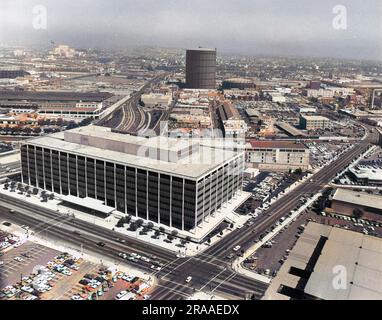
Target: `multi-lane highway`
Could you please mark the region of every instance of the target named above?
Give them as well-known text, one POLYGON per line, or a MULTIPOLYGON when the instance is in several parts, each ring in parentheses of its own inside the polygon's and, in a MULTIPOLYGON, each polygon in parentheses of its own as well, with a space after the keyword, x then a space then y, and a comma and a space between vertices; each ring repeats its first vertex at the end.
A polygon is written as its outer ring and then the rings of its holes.
POLYGON ((247 292, 254 292, 256 297, 260 298, 266 288, 266 285, 239 275, 229 269, 229 263, 223 261, 219 262, 206 262, 206 267, 200 263, 211 258, 203 254, 194 258, 177 258, 174 253, 153 245, 149 246, 141 241, 127 237, 108 229, 68 216, 19 200, 0 194, 0 219, 19 224, 27 224, 36 235, 65 243, 70 247, 80 249, 88 253, 96 253, 119 263, 127 263, 147 273, 154 273, 150 266, 154 263, 163 267, 161 271, 154 274, 160 278, 165 276, 163 281, 159 281, 159 289, 165 289, 166 296, 178 299, 188 297, 193 291, 192 287, 183 286, 184 279, 181 280, 179 285, 184 292, 180 295, 176 295, 173 287, 176 280, 172 281, 172 277, 181 277, 185 274, 177 273, 184 268, 192 268, 194 272, 199 269, 201 274, 195 274, 195 281, 193 285, 198 284, 199 289, 208 289, 237 298, 243 298, 247 292), (150 263, 129 261, 121 258, 120 253, 128 254, 133 252, 146 256, 151 259, 150 263), (100 241, 106 243, 105 248, 97 245, 100 241), (12 213, 8 210, 13 209, 17 211, 12 213))
POLYGON ((167 76, 167 73, 162 73, 150 80, 137 91, 133 93, 128 97, 123 98, 120 102, 117 103, 115 108, 104 117, 98 121, 98 125, 110 127, 122 132, 131 133, 143 132, 149 129, 153 125, 151 121, 151 113, 143 110, 139 105, 139 101, 142 94, 148 87, 160 81, 167 76))
POLYGON ((152 273, 151 263, 127 261, 119 257, 120 252, 128 253, 135 252, 151 258, 155 262, 162 265, 162 269, 153 273, 158 279, 158 287, 152 295, 152 299, 185 299, 196 291, 206 291, 232 298, 241 299, 251 296, 258 299, 262 296, 268 285, 237 273, 226 258, 234 246, 239 245, 245 250, 251 246, 254 240, 261 236, 278 220, 290 212, 297 204, 300 198, 305 194, 317 193, 325 187, 337 173, 343 169, 356 157, 365 151, 368 147, 367 141, 361 141, 342 156, 272 204, 266 212, 256 220, 254 226, 237 229, 203 252, 194 257, 178 258, 173 253, 154 245, 149 245, 138 240, 126 237, 111 230, 68 216, 63 215, 48 209, 43 209, 39 206, 9 197, 5 195, 0 195, 0 219, 7 219, 16 223, 29 224, 34 232, 53 239, 59 239, 73 246, 81 247, 86 251, 99 254, 119 262, 131 264, 147 273, 152 273), (96 244, 101 240, 105 243, 106 247, 101 247, 96 244), (189 276, 193 277, 190 282, 186 284, 185 279, 189 276), (6 208, 16 209, 16 213, 11 213, 6 208))

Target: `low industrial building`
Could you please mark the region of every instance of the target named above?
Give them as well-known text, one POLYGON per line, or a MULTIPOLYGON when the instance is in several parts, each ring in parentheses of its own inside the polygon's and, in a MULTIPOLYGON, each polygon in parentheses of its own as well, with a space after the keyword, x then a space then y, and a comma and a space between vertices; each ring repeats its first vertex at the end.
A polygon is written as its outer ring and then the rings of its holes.
POLYGON ((371 220, 376 221, 382 221, 382 196, 368 193, 355 191, 343 188, 338 188, 333 196, 331 208, 336 213, 342 214, 344 215, 353 216, 356 210, 361 213, 363 219, 371 220))
POLYGON ((23 92, 13 91, 0 91, 0 108, 10 110, 15 113, 35 112, 37 114, 47 118, 61 118, 71 120, 89 118, 98 118, 99 115, 103 107, 103 101, 112 96, 113 95, 108 93, 78 92, 37 92, 27 91, 23 92))
MULTIPOLYGON (((213 220, 219 224, 225 217, 221 210, 242 188, 244 164, 244 152, 217 149, 187 140, 180 140, 162 137, 145 138, 112 132, 110 128, 94 126, 87 126, 47 136, 40 137, 23 142, 21 149, 22 180, 25 184, 58 194, 58 196, 71 196, 88 201, 93 199, 123 214, 127 214, 168 227, 195 233, 211 216, 221 218, 213 220)), ((66 197, 66 201, 71 199, 66 197)))
POLYGON ((287 135, 295 137, 302 137, 307 136, 305 133, 288 123, 287 122, 279 121, 276 124, 276 126, 287 134, 287 135))
POLYGON ((285 171, 298 169, 307 170, 310 168, 310 151, 304 144, 290 141, 262 140, 251 140, 246 146, 246 161, 247 165, 264 170, 279 171, 285 171))
POLYGON ((302 129, 310 130, 325 129, 329 127, 330 125, 330 120, 327 118, 323 116, 311 115, 304 115, 300 117, 300 125, 302 129))
POLYGON ((223 90, 230 89, 237 89, 241 90, 250 89, 255 87, 254 81, 252 79, 244 78, 231 78, 229 79, 223 80, 222 84, 222 88, 223 90))
POLYGON ((218 107, 217 111, 224 133, 225 138, 245 138, 245 134, 248 130, 246 122, 243 120, 234 105, 229 102, 225 102, 220 106, 218 107))
POLYGON ((144 107, 149 108, 161 108, 165 109, 168 108, 172 101, 172 96, 169 94, 153 93, 149 93, 151 94, 144 94, 140 97, 144 105, 144 107))
POLYGON ((382 239, 356 232, 317 223, 309 222, 304 231, 289 254, 286 260, 264 295, 263 300, 301 300, 305 299, 328 300, 382 300, 382 239))
POLYGON ((368 186, 370 185, 375 186, 382 185, 382 168, 375 166, 359 165, 357 166, 349 169, 347 173, 353 180, 362 185, 368 186))
POLYGON ((0 79, 14 79, 19 77, 23 77, 31 74, 23 70, 0 70, 0 79))

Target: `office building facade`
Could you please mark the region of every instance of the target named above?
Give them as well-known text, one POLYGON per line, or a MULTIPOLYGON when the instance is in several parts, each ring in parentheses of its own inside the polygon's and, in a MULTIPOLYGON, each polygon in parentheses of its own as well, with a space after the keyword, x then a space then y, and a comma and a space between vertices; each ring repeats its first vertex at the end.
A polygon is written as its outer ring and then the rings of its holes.
POLYGON ((301 128, 308 130, 327 129, 330 125, 330 121, 328 118, 321 116, 311 115, 313 116, 307 115, 305 115, 300 117, 300 124, 301 128))
MULTIPOLYGON (((222 159, 206 164, 191 164, 190 157, 196 158, 205 153, 211 152, 212 148, 204 147, 180 148, 171 147, 171 152, 179 158, 159 161, 151 150, 151 155, 140 156, 134 148, 156 138, 139 138, 110 132, 108 128, 90 126, 92 129, 76 129, 67 131, 65 136, 60 135, 41 137, 24 142, 21 148, 22 179, 25 184, 64 196, 68 195, 80 198, 91 198, 102 201, 107 206, 114 208, 119 212, 137 217, 173 228, 189 231, 201 225, 211 215, 218 214, 218 210, 241 190, 244 161, 244 154, 224 150, 222 159), (104 142, 108 149, 99 148, 104 142), (124 147, 126 152, 117 151, 124 147)), ((170 150, 158 150, 163 153, 170 150)))
POLYGON ((246 145, 246 159, 247 165, 262 170, 281 171, 296 170, 294 169, 308 170, 310 167, 310 150, 304 144, 285 141, 275 141, 253 140, 246 145))

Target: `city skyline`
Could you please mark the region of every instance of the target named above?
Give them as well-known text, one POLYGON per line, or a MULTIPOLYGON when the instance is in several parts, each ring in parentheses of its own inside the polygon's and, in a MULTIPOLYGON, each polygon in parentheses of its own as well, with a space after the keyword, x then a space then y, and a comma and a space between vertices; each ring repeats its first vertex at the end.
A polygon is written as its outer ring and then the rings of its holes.
POLYGON ((308 5, 302 0, 281 1, 249 0, 188 0, 82 0, 71 3, 49 0, 0 0, 0 301, 42 300, 136 300, 123 309, 134 316, 231 315, 245 314, 241 300, 290 300, 289 306, 296 300, 382 300, 382 76, 381 5, 376 1, 351 0, 341 3, 331 0, 315 1, 308 5))
POLYGON ((333 21, 337 15, 344 12, 335 11, 335 7, 341 4, 331 0, 304 6, 301 0, 268 2, 264 0, 231 2, 225 1, 210 1, 206 3, 198 0, 190 2, 169 0, 161 1, 124 1, 116 0, 105 2, 100 0, 66 4, 50 1, 5 1, 1 5, 0 43, 14 45, 39 46, 49 46, 52 40, 56 43, 66 43, 75 47, 124 48, 143 46, 182 47, 180 48, 203 46, 212 48, 217 47, 221 53, 296 56, 327 57, 372 60, 382 60, 381 37, 382 24, 378 21, 382 8, 378 1, 363 2, 356 0, 342 4, 346 10, 346 24, 337 29, 333 27, 333 21), (38 30, 33 28, 33 21, 41 11, 33 11, 37 5, 46 8, 46 27, 38 30))

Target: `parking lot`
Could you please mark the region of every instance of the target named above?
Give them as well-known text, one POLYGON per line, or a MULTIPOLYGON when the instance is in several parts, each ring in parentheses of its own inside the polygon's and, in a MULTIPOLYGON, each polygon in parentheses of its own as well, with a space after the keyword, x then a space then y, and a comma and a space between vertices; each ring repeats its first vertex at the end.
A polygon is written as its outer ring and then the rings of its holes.
POLYGON ((15 283, 20 280, 22 276, 27 275, 33 272, 36 266, 44 265, 58 253, 58 251, 54 250, 32 242, 27 242, 16 248, 13 248, 4 254, 0 259, 3 263, 0 267, 0 288, 2 288, 15 283))
POLYGON ((344 143, 334 142, 336 143, 322 142, 319 143, 315 142, 308 142, 304 144, 310 149, 310 162, 313 169, 321 167, 330 161, 335 157, 345 150, 350 147, 350 143, 344 143))
POLYGON ((20 238, 4 231, 0 231, 1 254, 0 259, 0 300, 71 300, 116 299, 117 295, 121 300, 130 299, 149 299, 148 293, 153 289, 141 279, 134 275, 126 274, 117 270, 116 266, 108 267, 83 260, 79 255, 75 256, 68 253, 63 253, 36 243, 28 241, 20 241, 20 238))
POLYGON ((243 266, 248 269, 260 274, 265 274, 274 277, 286 259, 290 251, 303 231, 306 224, 310 221, 354 231, 365 233, 382 238, 382 227, 373 226, 356 221, 350 220, 345 217, 337 215, 333 216, 318 214, 312 210, 306 209, 291 223, 285 227, 266 245, 260 248, 251 256, 244 261, 243 266))
POLYGON ((273 198, 278 196, 284 193, 287 188, 300 179, 305 176, 305 173, 300 173, 296 172, 292 173, 286 172, 261 172, 258 176, 251 180, 245 179, 243 182, 243 190, 252 193, 252 197, 243 203, 236 211, 237 213, 242 214, 246 214, 254 210, 259 207, 268 202, 273 198))
POLYGON ((381 177, 382 171, 382 147, 377 147, 374 151, 369 154, 362 159, 356 164, 352 166, 343 174, 335 180, 335 183, 340 184, 346 185, 363 186, 369 186, 376 187, 380 186, 381 177))

